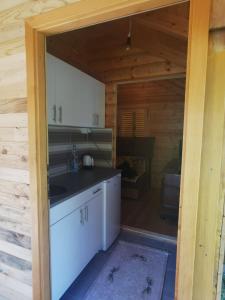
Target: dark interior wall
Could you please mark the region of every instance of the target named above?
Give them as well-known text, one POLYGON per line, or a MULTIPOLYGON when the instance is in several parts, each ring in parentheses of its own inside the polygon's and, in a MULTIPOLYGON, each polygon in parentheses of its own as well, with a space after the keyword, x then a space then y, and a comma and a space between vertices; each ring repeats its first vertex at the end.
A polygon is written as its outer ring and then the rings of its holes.
POLYGON ((120 125, 120 115, 122 115, 128 111, 144 111, 145 119, 144 136, 150 136, 155 137, 155 142, 154 153, 152 163, 152 187, 156 188, 160 188, 163 175, 167 166, 179 158, 179 145, 182 138, 183 130, 185 82, 185 79, 181 78, 182 79, 174 79, 128 84, 118 86, 118 128, 120 125))

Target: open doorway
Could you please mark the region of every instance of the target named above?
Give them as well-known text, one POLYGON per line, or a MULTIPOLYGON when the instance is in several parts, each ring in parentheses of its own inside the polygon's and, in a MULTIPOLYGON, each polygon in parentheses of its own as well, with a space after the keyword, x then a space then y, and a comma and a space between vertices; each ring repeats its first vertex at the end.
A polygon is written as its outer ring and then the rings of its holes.
MULTIPOLYGON (((40 20, 31 20, 31 22, 27 27, 27 37, 33 38, 32 39, 32 44, 31 44, 33 47, 33 44, 38 45, 37 51, 33 51, 34 49, 27 44, 28 51, 29 55, 34 55, 34 57, 30 57, 32 61, 31 68, 27 70, 29 71, 29 76, 34 75, 36 76, 30 78, 31 80, 32 78, 31 83, 36 83, 37 79, 41 81, 41 76, 39 75, 43 74, 43 60, 41 66, 35 63, 38 58, 38 53, 39 55, 40 53, 43 58, 43 54, 42 52, 44 48, 43 38, 42 34, 40 34, 39 30, 34 30, 34 32, 30 29, 33 28, 38 28, 36 27, 40 20), (37 67, 38 68, 38 72, 33 73, 34 69, 36 71, 37 67), (35 25, 35 21, 37 21, 37 24, 35 25)), ((45 179, 40 177, 38 172, 40 171, 41 163, 45 163, 44 159, 38 157, 38 159, 35 165, 36 169, 32 171, 35 173, 35 177, 33 180, 33 188, 36 183, 40 188, 40 194, 39 192, 36 198, 39 199, 39 195, 43 195, 43 199, 41 199, 41 203, 37 203, 35 202, 37 206, 37 212, 39 213, 42 207, 46 208, 47 202, 45 204, 45 189, 41 186, 40 185, 40 178, 42 183, 43 180, 44 186, 46 182, 45 179)), ((40 89, 38 84, 37 93, 32 95, 32 94, 34 86, 33 85, 32 87, 30 83, 30 93, 32 96, 31 100, 30 109, 33 109, 33 112, 37 121, 40 120, 40 112, 44 112, 44 117, 45 115, 44 109, 43 111, 43 106, 39 105, 38 101, 32 101, 37 99, 41 100, 40 96, 43 96, 43 99, 45 99, 44 94, 44 89, 40 89)), ((167 75, 172 69, 172 73, 175 72, 181 73, 185 73, 185 66, 180 66, 174 65, 169 63, 166 59, 163 64, 157 64, 152 68, 147 68, 147 72, 149 73, 149 72, 153 71, 154 76, 159 76, 159 69, 164 69, 167 75)), ((50 27, 46 25, 46 21, 42 23, 39 23, 39 25, 42 24, 42 32, 54 34, 54 32, 60 32, 68 30, 71 30, 72 28, 76 28, 76 23, 75 25, 68 21, 68 27, 65 23, 63 29, 61 27, 60 31, 57 26, 61 26, 62 25, 57 25, 50 28, 50 27)), ((31 132, 35 133, 34 134, 33 140, 37 141, 38 150, 42 153, 43 153, 42 149, 41 149, 40 145, 42 146, 40 142, 44 142, 43 146, 44 144, 45 146, 44 136, 45 138, 45 130, 42 130, 46 128, 40 128, 43 135, 39 135, 40 131, 39 129, 37 132, 35 130, 37 125, 36 122, 34 126, 30 124, 31 128, 31 132)), ((116 125, 116 115, 115 110, 116 104, 111 98, 112 102, 110 104, 110 100, 106 101, 106 107, 111 105, 110 114, 106 114, 106 118, 109 122, 111 120, 113 124, 114 125, 110 127, 115 127, 116 125)), ((38 230, 39 230, 43 229, 46 225, 46 219, 44 220, 44 224, 41 222, 39 222, 35 225, 38 230)), ((129 13, 135 13, 138 11, 143 11, 143 7, 142 6, 139 10, 134 3, 134 10, 129 10, 129 13)), ((124 14, 124 7, 122 7, 121 10, 115 12, 110 16, 113 18, 112 16, 116 17, 121 16, 118 12, 123 12, 124 14)), ((113 85, 109 86, 108 91, 112 90, 111 91, 114 98, 115 96, 115 90, 113 85)), ((44 217, 43 214, 39 214, 35 217, 37 217, 39 221, 40 221, 40 217, 42 222, 43 221, 44 217)), ((139 70, 136 72, 132 73, 132 79, 134 76, 138 76, 140 75, 139 70)), ((147 3, 145 8, 147 11, 148 8, 152 9, 152 3, 148 2, 149 6, 148 7, 147 3)), ((90 20, 86 20, 83 24, 87 25, 91 24, 90 20)), ((57 14, 56 17, 57 21, 53 20, 58 24, 62 24, 57 18, 57 14)), ((127 36, 126 34, 126 41, 130 41, 129 40, 129 31, 127 36)), ((61 112, 60 114, 61 108, 59 111, 60 120, 62 120, 61 116, 62 114, 61 112)), ((98 118, 96 115, 94 119, 96 123, 98 118)), ((39 252, 38 258, 39 260, 42 256, 39 252)), ((146 284, 151 285, 150 281, 148 280, 146 284)), ((100 22, 105 18, 99 20, 97 17, 99 23, 100 22)), ((115 156, 115 146, 113 152, 115 156)), ((43 262, 43 261, 39 262, 42 266, 43 262)), ((47 265, 43 268, 43 269, 47 269, 47 265)), ((34 273, 38 276, 39 273, 35 272, 34 273)), ((203 28, 204 28, 204 24, 201 24, 203 28)), ((180 54, 176 57, 180 58, 180 54)), ((113 140, 114 144, 115 142, 115 137, 113 140)), ((157 37, 154 41, 155 42, 157 41, 157 37)), ((81 4, 81 6, 81 11, 83 8, 81 4)), ((39 238, 42 240, 43 236, 39 238)), ((112 77, 108 77, 106 78, 111 78, 112 81, 112 77)), ((176 52, 176 49, 174 49, 174 52, 176 52)), ((126 81, 125 77, 123 81, 126 81)), ((161 54, 161 51, 158 53, 161 54)), ((203 61, 205 63, 204 58, 203 61)), ((114 155, 114 159, 115 161, 115 157, 114 155)), ((149 287, 148 285, 148 289, 149 291, 149 287)), ((48 290, 46 287, 46 291, 48 290)), ((36 247, 35 250, 37 251, 36 247)), ((129 6, 129 4, 126 5, 129 6)), ((144 3, 143 6, 145 6, 144 3)), ((50 24, 52 24, 51 21, 50 24)), ((129 28, 131 28, 130 25, 129 28)), ((129 79, 126 80, 129 81, 129 79)), ((194 53, 194 48, 193 51, 194 53)), ((127 74, 126 77, 127 79, 127 74)), ((114 132, 115 134, 115 129, 114 132)), ((43 173, 45 172, 40 172, 43 173)), ((41 234, 43 233, 42 231, 41 234)), ((47 244, 48 246, 48 241, 47 244)), ((126 43, 127 46, 127 42, 126 43)))
POLYGON ((134 268, 139 268, 136 261, 141 262, 154 261, 152 266, 148 265, 138 277, 145 276, 142 290, 137 287, 138 281, 130 288, 118 283, 112 294, 118 289, 124 299, 126 293, 129 299, 129 290, 134 297, 149 297, 153 294, 156 300, 174 293, 176 244, 174 238, 172 245, 168 244, 158 234, 176 237, 178 216, 183 124, 188 28, 188 18, 189 4, 185 3, 156 11, 139 14, 101 24, 48 37, 46 41, 46 81, 48 117, 48 177, 50 208, 50 243, 52 299, 67 299, 72 295, 80 294, 80 299, 100 299, 98 294, 105 288, 105 299, 114 279, 114 272, 120 274, 120 265, 112 268, 112 264, 122 264, 123 251, 129 253, 132 261, 127 270, 132 276, 134 268), (101 261, 108 261, 114 257, 109 266, 108 285, 104 288, 103 279, 99 279, 97 286, 89 290, 87 281, 79 279, 88 276, 93 279, 96 275, 92 265, 97 264, 99 278, 106 272, 101 261), (142 229, 155 234, 156 240, 147 234, 130 232, 124 229, 118 239, 121 225, 134 227, 133 231, 142 229), (166 290, 164 283, 168 271, 171 290, 166 290), (167 270, 167 262, 169 255, 173 265, 167 270), (149 268, 155 269, 155 273, 148 276, 149 268), (171 21, 179 17, 179 25, 171 21), (119 217, 122 205, 122 219, 119 217))
POLYGON ((119 85, 117 93, 118 102, 117 109, 118 120, 117 135, 117 166, 122 169, 122 221, 124 225, 140 228, 152 232, 169 236, 176 237, 177 233, 179 202, 182 147, 185 88, 185 77, 183 78, 178 78, 155 80, 133 83, 119 85))

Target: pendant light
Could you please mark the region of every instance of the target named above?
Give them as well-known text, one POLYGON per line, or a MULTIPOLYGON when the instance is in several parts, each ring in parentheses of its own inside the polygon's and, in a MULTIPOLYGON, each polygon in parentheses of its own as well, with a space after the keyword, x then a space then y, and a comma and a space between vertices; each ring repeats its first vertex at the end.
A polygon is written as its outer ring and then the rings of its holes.
POLYGON ((129 30, 126 43, 126 49, 128 52, 131 48, 131 35, 132 25, 131 18, 129 18, 129 30))

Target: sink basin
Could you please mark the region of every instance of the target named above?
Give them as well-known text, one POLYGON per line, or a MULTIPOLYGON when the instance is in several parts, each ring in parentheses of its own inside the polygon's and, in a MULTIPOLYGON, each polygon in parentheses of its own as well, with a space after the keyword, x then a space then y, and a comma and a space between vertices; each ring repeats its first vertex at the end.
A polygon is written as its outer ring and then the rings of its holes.
POLYGON ((50 184, 49 191, 48 193, 49 197, 59 196, 59 195, 63 194, 68 190, 65 187, 57 185, 50 184))

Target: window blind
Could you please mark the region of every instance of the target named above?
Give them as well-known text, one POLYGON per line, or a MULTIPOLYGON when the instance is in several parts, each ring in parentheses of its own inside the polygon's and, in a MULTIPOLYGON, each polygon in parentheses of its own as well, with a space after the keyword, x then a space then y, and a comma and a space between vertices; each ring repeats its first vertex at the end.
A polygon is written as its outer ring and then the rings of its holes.
POLYGON ((122 137, 143 137, 145 136, 146 128, 146 113, 145 109, 132 110, 128 109, 123 109, 119 111, 118 116, 118 135, 122 137))

